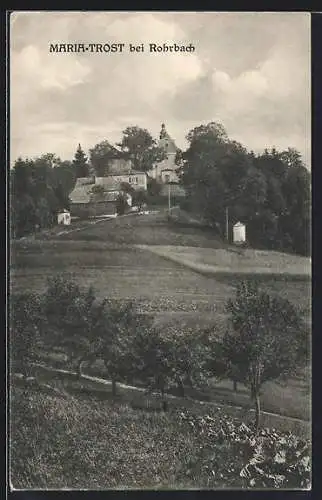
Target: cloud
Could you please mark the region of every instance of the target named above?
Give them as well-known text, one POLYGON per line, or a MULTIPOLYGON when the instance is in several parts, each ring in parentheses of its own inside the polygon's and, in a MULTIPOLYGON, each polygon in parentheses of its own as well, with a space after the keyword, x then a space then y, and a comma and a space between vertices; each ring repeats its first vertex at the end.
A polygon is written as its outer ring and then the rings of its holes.
POLYGON ((55 152, 64 158, 71 158, 79 141, 87 149, 103 139, 119 140, 123 129, 129 125, 143 126, 156 135, 163 120, 180 147, 185 147, 185 135, 193 127, 214 119, 222 122, 231 136, 244 142, 248 148, 260 149, 273 144, 277 147, 296 146, 308 160, 310 144, 310 64, 309 17, 305 14, 284 13, 262 14, 251 13, 89 12, 30 12, 13 14, 11 25, 11 152, 13 159, 20 155, 34 155, 49 151, 55 152), (108 54, 51 54, 48 49, 49 43, 76 43, 82 42, 140 44, 161 43, 195 44, 197 50, 191 54, 138 53, 108 54))
MULTIPOLYGON (((236 72, 228 70, 224 71, 216 54, 212 53, 212 58, 207 58, 203 76, 185 88, 184 93, 177 94, 173 100, 174 112, 176 119, 191 120, 194 116, 203 121, 216 120, 223 122, 229 135, 245 143, 248 147, 258 150, 274 145, 281 148, 294 146, 302 152, 306 162, 310 162, 310 72, 309 29, 300 31, 285 29, 285 18, 281 24, 281 33, 277 30, 274 37, 270 38, 271 42, 269 50, 266 44, 261 60, 255 59, 250 67, 245 67, 243 71, 236 72), (190 107, 185 106, 187 101, 191 102, 190 107)), ((232 48, 224 53, 231 63, 235 58, 230 54, 232 48)), ((294 28, 298 25, 298 18, 296 18, 294 28)))
POLYGON ((35 89, 49 89, 54 88, 64 90, 70 87, 83 83, 86 77, 90 72, 90 68, 86 65, 75 58, 52 57, 48 52, 42 51, 34 45, 28 45, 19 52, 12 54, 11 61, 11 84, 13 88, 24 89, 26 86, 26 82, 35 89), (23 77, 23 82, 18 80, 23 77))

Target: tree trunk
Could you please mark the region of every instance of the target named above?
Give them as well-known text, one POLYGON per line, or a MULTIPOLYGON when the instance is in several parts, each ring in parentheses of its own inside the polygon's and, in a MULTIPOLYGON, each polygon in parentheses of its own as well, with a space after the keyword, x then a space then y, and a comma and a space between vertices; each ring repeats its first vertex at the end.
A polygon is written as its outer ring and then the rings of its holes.
POLYGON ((184 398, 185 396, 185 390, 184 385, 181 378, 179 377, 177 381, 178 383, 178 387, 180 391, 180 396, 184 398))
POLYGON ((161 389, 162 404, 162 408, 165 413, 168 409, 168 404, 166 400, 164 391, 165 390, 161 389))
POLYGON ((83 374, 82 372, 82 368, 84 361, 84 360, 82 357, 78 362, 77 370, 77 374, 79 378, 81 378, 83 374))
POLYGON ((117 395, 117 390, 116 381, 113 377, 112 380, 112 395, 115 396, 117 395))
POLYGON ((255 396, 255 426, 256 432, 258 432, 260 425, 260 413, 261 409, 260 408, 260 398, 259 393, 256 393, 255 396))
POLYGON ((237 381, 235 380, 233 380, 233 388, 234 392, 237 392, 237 381))

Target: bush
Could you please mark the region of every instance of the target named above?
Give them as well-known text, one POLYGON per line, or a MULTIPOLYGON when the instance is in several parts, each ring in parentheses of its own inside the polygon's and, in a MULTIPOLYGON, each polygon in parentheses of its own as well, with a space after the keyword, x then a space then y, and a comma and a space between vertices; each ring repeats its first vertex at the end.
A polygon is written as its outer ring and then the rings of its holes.
POLYGON ((124 193, 120 193, 117 199, 116 204, 116 211, 118 215, 124 215, 129 208, 129 207, 126 196, 124 193))
POLYGON ((36 347, 40 341, 44 324, 44 318, 42 312, 40 295, 33 293, 28 292, 19 294, 12 294, 10 298, 10 359, 11 365, 14 370, 18 370, 27 375, 29 371, 30 362, 34 360, 36 347))
POLYGON ((210 486, 253 488, 309 489, 311 485, 311 443, 289 432, 280 432, 269 428, 262 429, 257 436, 253 429, 241 422, 226 415, 220 415, 215 418, 208 416, 199 416, 186 412, 181 412, 178 417, 189 426, 192 432, 199 436, 203 436, 203 446, 188 465, 192 470, 210 486))

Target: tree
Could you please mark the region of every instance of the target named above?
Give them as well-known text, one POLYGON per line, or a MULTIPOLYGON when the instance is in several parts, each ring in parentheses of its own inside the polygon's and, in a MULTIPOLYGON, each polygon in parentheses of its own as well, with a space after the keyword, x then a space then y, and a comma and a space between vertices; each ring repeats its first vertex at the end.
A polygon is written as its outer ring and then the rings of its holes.
POLYGON ((89 176, 89 169, 88 160, 83 150, 82 149, 80 144, 79 144, 75 153, 73 161, 73 165, 75 169, 76 178, 86 177, 89 176))
POLYGON ((11 295, 10 306, 10 360, 12 368, 21 370, 24 375, 28 375, 30 364, 35 358, 35 350, 42 334, 43 319, 41 305, 41 298, 39 294, 26 292, 11 295))
POLYGON ((189 145, 188 149, 180 155, 177 160, 179 166, 178 170, 180 180, 184 187, 187 195, 187 203, 195 211, 201 213, 206 220, 212 225, 220 225, 223 233, 225 225, 226 210, 229 210, 231 221, 238 220, 246 221, 251 218, 265 198, 266 192, 265 179, 256 172, 252 157, 247 152, 243 146, 235 141, 230 141, 223 126, 214 122, 196 127, 188 133, 187 138, 189 145))
POLYGON ((62 275, 58 275, 48 280, 47 288, 42 299, 43 314, 46 319, 46 336, 45 340, 48 345, 64 347, 69 354, 71 361, 77 363, 77 370, 80 376, 82 373, 82 365, 84 361, 96 359, 101 352, 105 332, 106 316, 106 301, 97 301, 93 288, 81 289, 77 283, 71 279, 62 275))
POLYGON ((37 222, 36 208, 35 203, 32 197, 28 194, 21 195, 21 197, 19 197, 11 191, 11 209, 10 213, 11 217, 11 221, 10 228, 12 232, 13 237, 20 237, 33 231, 37 222))
POLYGON ((15 163, 10 175, 11 230, 16 238, 32 232, 37 228, 42 228, 49 227, 57 222, 57 211, 64 209, 68 209, 70 204, 69 195, 75 185, 76 179, 74 168, 71 162, 66 161, 62 162, 56 155, 49 153, 33 159, 25 159, 19 158, 15 163))
POLYGON ((104 140, 93 147, 89 150, 90 156, 90 161, 92 168, 97 176, 100 177, 107 175, 109 171, 109 163, 112 159, 121 157, 121 153, 113 146, 112 146, 108 140, 104 140))
POLYGON ((169 382, 175 384, 179 389, 182 397, 185 397, 185 385, 192 387, 196 386, 201 387, 207 384, 212 371, 210 365, 210 357, 214 354, 213 345, 213 340, 207 330, 199 330, 195 328, 190 328, 186 326, 182 329, 172 328, 168 329, 166 333, 166 337, 168 341, 168 345, 172 347, 173 365, 171 375, 169 382))
POLYGON ((281 230, 285 235, 289 235, 291 243, 291 249, 296 252, 305 255, 310 255, 310 234, 309 234, 311 223, 311 181, 310 174, 303 164, 299 153, 296 150, 292 149, 281 153, 283 160, 288 166, 285 179, 282 185, 282 190, 286 203, 287 210, 283 214, 280 221, 281 230))
POLYGON ((147 130, 136 126, 126 127, 123 133, 122 141, 118 144, 121 148, 125 156, 126 157, 132 160, 134 169, 140 171, 148 171, 157 163, 165 159, 166 158, 166 154, 163 149, 158 147, 156 142, 147 130))
POLYGON ((76 363, 78 373, 81 377, 84 364, 91 365, 99 358, 103 360, 112 382, 112 393, 116 396, 116 385, 118 380, 129 380, 136 372, 133 354, 133 343, 138 331, 142 332, 150 328, 153 318, 137 313, 132 303, 119 304, 107 299, 100 301, 98 300, 92 287, 83 289, 72 279, 57 275, 48 281, 47 289, 42 299, 42 308, 46 323, 44 340, 46 345, 63 347, 69 354, 71 362, 76 363))
POLYGON ((69 209, 70 205, 70 201, 69 196, 75 186, 76 182, 76 173, 74 164, 70 161, 62 161, 58 166, 54 167, 52 172, 54 192, 59 204, 59 209, 69 209))
POLYGON ((138 207, 138 210, 141 211, 143 206, 147 203, 147 196, 146 191, 142 190, 136 190, 138 191, 134 191, 132 199, 132 204, 138 207))
POLYGON ((227 301, 227 310, 230 315, 230 327, 223 340, 223 355, 228 367, 233 367, 235 377, 249 387, 252 400, 254 400, 256 413, 255 426, 258 431, 260 423, 260 389, 266 381, 288 376, 296 372, 298 368, 308 362, 308 333, 303 320, 296 308, 287 300, 278 296, 271 296, 265 292, 260 291, 256 283, 245 281, 238 285, 235 299, 227 301))
POLYGON ((44 163, 51 169, 61 165, 61 159, 54 153, 45 153, 35 160, 38 161, 41 163, 44 163))
POLYGON ((154 197, 160 195, 161 190, 162 188, 162 184, 158 183, 159 182, 155 179, 151 177, 148 177, 147 182, 147 191, 149 195, 154 197))
POLYGON ((133 359, 132 364, 135 369, 139 379, 147 384, 149 390, 155 390, 160 393, 162 401, 162 407, 166 411, 168 406, 166 396, 167 391, 174 388, 179 389, 181 396, 185 396, 185 386, 203 385, 208 378, 209 373, 208 366, 208 347, 205 336, 203 331, 196 331, 186 327, 181 330, 174 328, 161 331, 151 326, 144 330, 138 329, 132 345, 132 351, 133 359))
POLYGON ((273 149, 255 157, 254 163, 258 172, 265 177, 267 186, 266 199, 258 211, 257 217, 250 226, 250 234, 255 231, 255 241, 262 240, 269 248, 278 248, 307 255, 310 251, 309 239, 310 215, 310 174, 303 164, 300 153, 291 147, 281 153, 273 149))
POLYGON ((124 215, 127 210, 129 207, 126 194, 122 192, 118 195, 116 202, 116 210, 118 215, 124 215))
POLYGON ((129 381, 138 374, 138 367, 136 358, 134 354, 134 348, 136 337, 144 332, 145 336, 149 336, 146 332, 150 331, 151 326, 153 319, 146 315, 137 313, 132 302, 118 304, 111 301, 107 301, 105 320, 103 343, 101 353, 107 370, 112 382, 112 394, 116 396, 117 381, 121 380, 125 380, 129 381))
POLYGON ((173 379, 174 367, 174 353, 172 344, 168 339, 164 338, 158 330, 152 328, 147 334, 143 331, 138 331, 133 347, 132 355, 134 360, 133 364, 136 368, 138 375, 148 386, 149 390, 156 389, 161 395, 163 411, 166 411, 168 407, 166 396, 166 391, 171 385, 173 379))
POLYGON ((19 237, 35 230, 36 225, 43 227, 44 225, 53 223, 53 207, 49 204, 49 198, 52 194, 51 203, 55 198, 52 188, 52 168, 50 163, 45 154, 44 156, 33 160, 28 159, 23 160, 20 158, 16 161, 12 170, 10 179, 11 187, 12 227, 15 236, 19 237))

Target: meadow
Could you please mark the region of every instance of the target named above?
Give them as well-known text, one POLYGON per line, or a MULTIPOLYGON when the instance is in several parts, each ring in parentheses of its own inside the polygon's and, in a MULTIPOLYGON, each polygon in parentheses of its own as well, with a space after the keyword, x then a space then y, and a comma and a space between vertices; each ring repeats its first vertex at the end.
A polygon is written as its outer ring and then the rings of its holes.
POLYGON ((56 383, 54 394, 38 387, 33 388, 13 387, 11 392, 10 453, 10 480, 12 487, 20 489, 180 489, 208 489, 263 487, 308 487, 310 480, 310 443, 287 432, 264 429, 258 439, 254 441, 252 429, 242 423, 243 417, 227 408, 220 407, 206 408, 200 405, 188 409, 174 408, 165 413, 158 411, 148 411, 116 399, 104 398, 98 395, 56 383), (243 475, 243 469, 265 444, 265 448, 261 451, 263 472, 261 476, 253 469, 243 475), (277 458, 287 452, 287 462, 283 463, 277 458))
MULTIPOLYGON (((72 277, 85 287, 93 285, 98 298, 107 297, 123 301, 134 301, 138 309, 154 316, 156 327, 173 329, 188 326, 202 327, 213 326, 219 338, 227 328, 225 308, 226 301, 233 296, 236 283, 239 278, 238 267, 231 272, 208 275, 193 270, 178 258, 170 259, 159 253, 159 246, 180 255, 198 256, 209 261, 215 254, 227 259, 224 254, 232 253, 234 248, 221 241, 219 237, 209 230, 201 228, 170 224, 164 213, 145 216, 130 216, 86 226, 82 230, 74 231, 50 238, 26 239, 12 242, 10 287, 12 292, 30 290, 40 292, 45 289, 47 278, 58 273, 72 277)), ((263 409, 298 418, 309 419, 310 371, 297 380, 293 379, 286 383, 272 383, 263 388, 263 409)), ((282 273, 276 276, 255 273, 253 262, 252 272, 248 273, 248 277, 256 278, 268 292, 281 294, 302 309, 309 325, 311 320, 310 311, 311 305, 309 276, 298 276, 282 273)), ((233 393, 230 381, 224 381, 212 387, 212 397, 218 401, 249 406, 249 397, 247 389, 240 385, 238 393, 233 393)), ((301 258, 272 253, 271 266, 278 258, 297 266, 301 258)), ((259 254, 261 259, 270 260, 269 251, 267 255, 259 254)))

